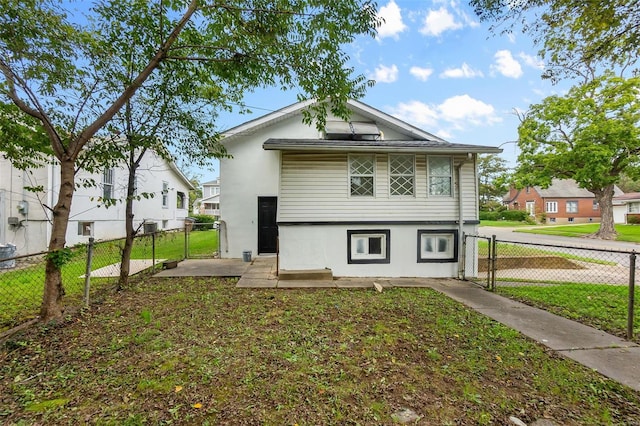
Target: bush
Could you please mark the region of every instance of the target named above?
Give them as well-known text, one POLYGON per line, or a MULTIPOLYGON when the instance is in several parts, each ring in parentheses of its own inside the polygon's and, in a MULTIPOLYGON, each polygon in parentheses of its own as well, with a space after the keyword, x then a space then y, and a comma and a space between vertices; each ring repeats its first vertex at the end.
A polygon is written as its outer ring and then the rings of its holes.
POLYGON ((195 219, 195 223, 213 223, 216 221, 216 217, 210 215, 200 214, 195 214, 190 216, 190 218, 195 219))
POLYGON ((480 211, 479 214, 479 219, 482 220, 486 220, 495 221, 500 220, 500 216, 502 212, 490 211, 480 211))
POLYGON ((529 215, 528 211, 522 210, 505 210, 507 211, 500 212, 501 218, 502 220, 515 221, 526 221, 529 215))
POLYGON ((640 215, 636 214, 627 214, 627 224, 640 224, 640 215))

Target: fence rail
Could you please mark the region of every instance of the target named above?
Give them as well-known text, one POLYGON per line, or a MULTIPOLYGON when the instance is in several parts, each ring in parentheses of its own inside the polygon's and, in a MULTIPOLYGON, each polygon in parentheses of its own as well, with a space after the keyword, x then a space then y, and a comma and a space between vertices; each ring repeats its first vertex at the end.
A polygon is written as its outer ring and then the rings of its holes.
POLYGON ((610 250, 582 247, 508 241, 477 235, 464 235, 464 278, 478 284, 491 291, 495 291, 526 303, 629 339, 634 339, 640 326, 635 300, 636 251, 610 250))
MULTIPOLYGON (((69 260, 61 267, 65 306, 76 307, 87 306, 106 292, 113 291, 119 279, 121 255, 124 244, 124 238, 104 241, 91 241, 85 245, 79 245, 69 248, 69 260)), ((9 329, 37 317, 43 296, 46 257, 48 252, 0 258, 0 334, 9 329)), ((165 260, 180 260, 190 257, 215 257, 218 245, 218 232, 211 226, 203 226, 192 224, 196 226, 137 235, 134 239, 130 265, 132 273, 151 272, 160 267, 165 260)))

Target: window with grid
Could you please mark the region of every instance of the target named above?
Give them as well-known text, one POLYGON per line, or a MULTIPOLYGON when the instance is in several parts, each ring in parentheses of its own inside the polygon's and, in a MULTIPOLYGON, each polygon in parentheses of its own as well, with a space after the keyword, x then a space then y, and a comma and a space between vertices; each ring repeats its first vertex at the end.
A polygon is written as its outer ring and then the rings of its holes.
POLYGON ((558 203, 555 201, 547 201, 545 205, 545 211, 548 213, 557 213, 558 211, 558 203))
POLYGON ((102 197, 104 200, 113 199, 114 174, 114 170, 111 168, 104 170, 103 175, 103 180, 102 184, 103 188, 103 195, 102 197))
POLYGON ((349 158, 349 166, 350 194, 353 196, 374 196, 375 159, 373 155, 351 155, 349 158))
POLYGON ((390 194, 392 195, 409 196, 414 196, 415 166, 414 155, 404 155, 389 155, 390 194))
POLYGON ((452 196, 452 170, 451 157, 428 157, 429 191, 429 195, 438 196, 452 196))
POLYGON ((567 201, 566 204, 566 212, 569 213, 577 213, 578 211, 578 201, 567 201))
POLYGON ((628 212, 631 213, 640 213, 640 203, 638 202, 630 202, 632 203, 628 203, 628 212))
POLYGON ((163 182, 162 191, 162 206, 163 208, 167 208, 168 206, 168 182, 163 182))

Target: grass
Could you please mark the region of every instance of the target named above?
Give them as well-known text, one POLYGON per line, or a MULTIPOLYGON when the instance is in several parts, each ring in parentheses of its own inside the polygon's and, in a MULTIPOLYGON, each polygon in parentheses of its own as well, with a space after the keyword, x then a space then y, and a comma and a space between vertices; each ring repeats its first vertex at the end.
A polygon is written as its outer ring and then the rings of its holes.
POLYGON ((80 316, 71 317, 57 325, 39 326, 14 337, 0 348, 0 422, 11 424, 74 424, 88 422, 103 424, 241 424, 290 425, 395 424, 391 414, 408 407, 429 424, 507 424, 511 415, 529 424, 544 417, 558 424, 637 424, 640 420, 640 395, 567 359, 554 356, 521 335, 430 289, 386 289, 382 294, 371 290, 314 290, 236 289, 234 280, 144 278, 135 289, 116 294, 80 316))
MULTIPOLYGON (((33 265, 13 270, 5 270, 0 273, 0 332, 36 317, 42 300, 44 281, 44 260, 33 258, 33 265)), ((62 279, 65 290, 65 304, 72 306, 79 306, 83 297, 86 265, 87 251, 85 246, 73 247, 73 256, 70 262, 62 267, 62 279)), ((185 241, 183 232, 157 233, 155 243, 155 259, 184 259, 185 241)), ((189 233, 189 256, 211 255, 217 250, 218 233, 214 231, 199 231, 189 233)), ((121 247, 123 240, 96 243, 92 260, 92 271, 120 261, 121 247)), ((153 255, 151 235, 136 238, 131 259, 151 259, 153 255)), ((92 277, 91 282, 91 292, 101 291, 117 282, 117 278, 102 278, 92 277)))
MULTIPOLYGON (((567 225, 561 226, 543 226, 525 229, 519 229, 517 232, 531 233, 572 237, 582 237, 597 232, 600 224, 594 223, 590 224, 567 225)), ((614 226, 618 234, 616 240, 619 241, 633 242, 640 243, 640 226, 624 224, 619 224, 614 226)))
MULTIPOLYGON (((554 256, 567 259, 605 265, 616 265, 616 262, 589 257, 581 256, 563 252, 541 249, 521 244, 497 243, 496 244, 497 257, 525 257, 548 256, 554 256)), ((487 240, 478 238, 478 256, 482 261, 488 257, 489 243, 487 240)))
POLYGON ((480 227, 486 226, 495 227, 516 227, 531 226, 535 225, 530 223, 525 222, 515 221, 500 220, 496 221, 488 220, 482 220, 480 223, 480 227))
MULTIPOLYGON (((497 291, 528 304, 536 306, 562 316, 619 336, 626 339, 627 321, 628 291, 627 286, 619 286, 576 283, 564 283, 557 285, 497 286, 497 291)), ((634 307, 634 318, 640 318, 640 307, 637 303, 634 307)), ((640 328, 636 326, 634 330, 634 337, 640 332, 640 328)))

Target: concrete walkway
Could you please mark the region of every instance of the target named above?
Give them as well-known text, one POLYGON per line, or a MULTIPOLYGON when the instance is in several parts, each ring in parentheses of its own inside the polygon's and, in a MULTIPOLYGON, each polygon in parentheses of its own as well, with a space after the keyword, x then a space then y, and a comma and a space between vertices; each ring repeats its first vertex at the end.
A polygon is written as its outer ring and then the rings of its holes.
POLYGON ((515 301, 487 291, 471 283, 453 279, 383 278, 341 278, 330 281, 286 281, 277 279, 275 257, 258 257, 251 262, 237 284, 238 288, 372 288, 375 281, 385 287, 427 287, 432 288, 501 323, 522 333, 563 356, 576 361, 606 376, 635 390, 640 392, 640 346, 609 334, 536 308, 515 301))

